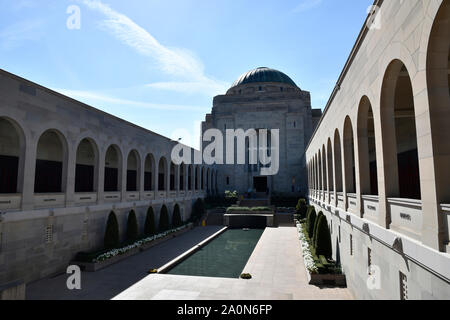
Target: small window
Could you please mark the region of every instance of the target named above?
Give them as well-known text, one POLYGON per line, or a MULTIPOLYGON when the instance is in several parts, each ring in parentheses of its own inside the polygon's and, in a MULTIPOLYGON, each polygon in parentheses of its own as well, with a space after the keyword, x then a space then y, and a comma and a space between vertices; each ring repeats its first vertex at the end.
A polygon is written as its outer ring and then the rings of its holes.
POLYGON ((45 235, 45 239, 47 244, 49 244, 53 242, 53 225, 48 225, 46 228, 45 235))
POLYGON ((296 122, 295 120, 293 124, 294 128, 296 128, 296 122))
POLYGON ((242 92, 241 88, 239 91, 239 94, 243 93, 242 92))
POLYGON ((401 272, 399 273, 400 277, 400 299, 403 300, 408 300, 408 293, 407 280, 407 276, 401 272))
POLYGON ((282 87, 280 87, 280 91, 283 92, 284 90, 284 88, 282 87))
POLYGON ((227 130, 227 126, 228 125, 224 124, 224 129, 227 130))
POLYGON ((260 85, 258 90, 261 91, 262 91, 262 87, 260 85))
POLYGON ((230 183, 230 179, 228 176, 226 179, 226 184, 229 185, 230 183))
POLYGON ((354 236, 350 235, 350 256, 353 256, 353 237, 354 236))

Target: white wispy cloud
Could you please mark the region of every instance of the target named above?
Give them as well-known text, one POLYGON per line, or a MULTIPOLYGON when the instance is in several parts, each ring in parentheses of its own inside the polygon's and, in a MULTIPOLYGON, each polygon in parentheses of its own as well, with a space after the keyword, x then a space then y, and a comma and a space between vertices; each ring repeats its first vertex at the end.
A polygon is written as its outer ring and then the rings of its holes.
POLYGON ((105 19, 101 21, 99 25, 113 35, 124 44, 132 48, 142 55, 150 57, 155 61, 162 72, 181 80, 182 81, 149 84, 153 87, 168 90, 181 91, 181 87, 185 85, 196 91, 206 90, 210 91, 224 90, 226 83, 212 78, 205 75, 204 66, 202 62, 189 50, 178 48, 170 48, 161 44, 148 31, 141 27, 125 15, 116 11, 99 0, 79 0, 89 8, 98 12, 105 16, 105 19))
POLYGON ((0 32, 0 48, 8 50, 13 49, 19 46, 23 43, 29 41, 36 41, 42 38, 44 32, 42 28, 44 25, 44 21, 41 19, 33 19, 31 20, 26 20, 20 21, 8 26, 1 29, 0 32))
POLYGON ((196 82, 190 82, 158 82, 147 84, 146 87, 162 90, 166 90, 173 91, 186 94, 198 94, 215 95, 226 92, 229 86, 225 83, 218 82, 212 81, 204 82, 200 81, 196 82))
POLYGON ((324 0, 302 0, 294 9, 293 11, 296 13, 304 12, 320 5, 323 1, 324 0))
POLYGON ((206 107, 192 106, 186 105, 164 104, 150 103, 138 101, 119 98, 95 92, 90 91, 78 90, 62 89, 58 88, 51 88, 55 91, 75 99, 87 101, 96 101, 105 102, 109 104, 128 106, 146 109, 160 110, 171 111, 203 111, 207 109, 206 107))

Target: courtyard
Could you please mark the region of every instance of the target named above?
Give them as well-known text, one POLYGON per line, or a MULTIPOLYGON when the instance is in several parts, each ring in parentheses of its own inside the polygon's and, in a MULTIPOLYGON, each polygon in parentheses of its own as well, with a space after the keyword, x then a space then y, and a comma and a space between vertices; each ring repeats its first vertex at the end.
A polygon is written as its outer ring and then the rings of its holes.
POLYGON ((222 227, 210 226, 196 228, 176 238, 169 240, 146 251, 95 273, 82 272, 82 289, 70 291, 66 286, 67 274, 37 281, 27 286, 27 299, 32 300, 60 299, 65 300, 102 300, 106 299, 123 300, 225 300, 229 299, 250 300, 333 300, 354 299, 349 290, 345 288, 332 288, 312 286, 308 284, 307 275, 302 259, 302 253, 296 227, 266 228, 243 271, 252 275, 252 280, 203 277, 194 277, 162 274, 146 275, 149 268, 159 268, 220 230, 222 227))

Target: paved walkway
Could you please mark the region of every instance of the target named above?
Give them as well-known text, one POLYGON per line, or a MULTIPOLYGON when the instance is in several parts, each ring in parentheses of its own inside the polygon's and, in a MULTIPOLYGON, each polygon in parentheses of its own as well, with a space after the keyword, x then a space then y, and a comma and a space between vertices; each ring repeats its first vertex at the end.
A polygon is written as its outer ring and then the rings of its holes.
POLYGON ((66 282, 69 275, 65 274, 52 278, 40 280, 31 284, 28 284, 26 289, 27 299, 38 300, 107 300, 112 298, 141 280, 147 276, 147 270, 154 268, 159 268, 172 260, 223 228, 218 226, 210 226, 212 227, 197 228, 180 236, 160 244, 146 251, 131 257, 109 267, 93 273, 83 271, 81 279, 82 290, 75 290, 71 291, 67 289, 66 282))
POLYGON ((353 299, 348 289, 336 288, 322 288, 308 285, 305 267, 302 260, 301 247, 295 227, 283 227, 279 228, 270 228, 266 229, 243 272, 252 274, 253 279, 249 280, 182 276, 170 275, 150 275, 113 299, 122 300, 225 300, 229 299, 238 300, 314 300, 353 299))

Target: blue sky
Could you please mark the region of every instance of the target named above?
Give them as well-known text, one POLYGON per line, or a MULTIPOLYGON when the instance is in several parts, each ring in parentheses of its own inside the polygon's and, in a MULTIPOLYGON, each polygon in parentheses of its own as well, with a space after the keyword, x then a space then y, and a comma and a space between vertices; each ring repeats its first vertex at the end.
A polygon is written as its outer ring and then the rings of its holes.
POLYGON ((274 68, 285 72, 304 90, 311 91, 313 108, 324 107, 361 28, 372 0, 259 0, 128 0, 0 0, 0 68, 28 79, 139 125, 174 139, 183 136, 186 144, 197 145, 198 124, 212 108, 212 98, 218 94, 224 94, 230 85, 244 72, 262 66, 274 68), (71 14, 66 9, 73 4, 80 8, 80 29, 69 29, 66 22, 71 14))

